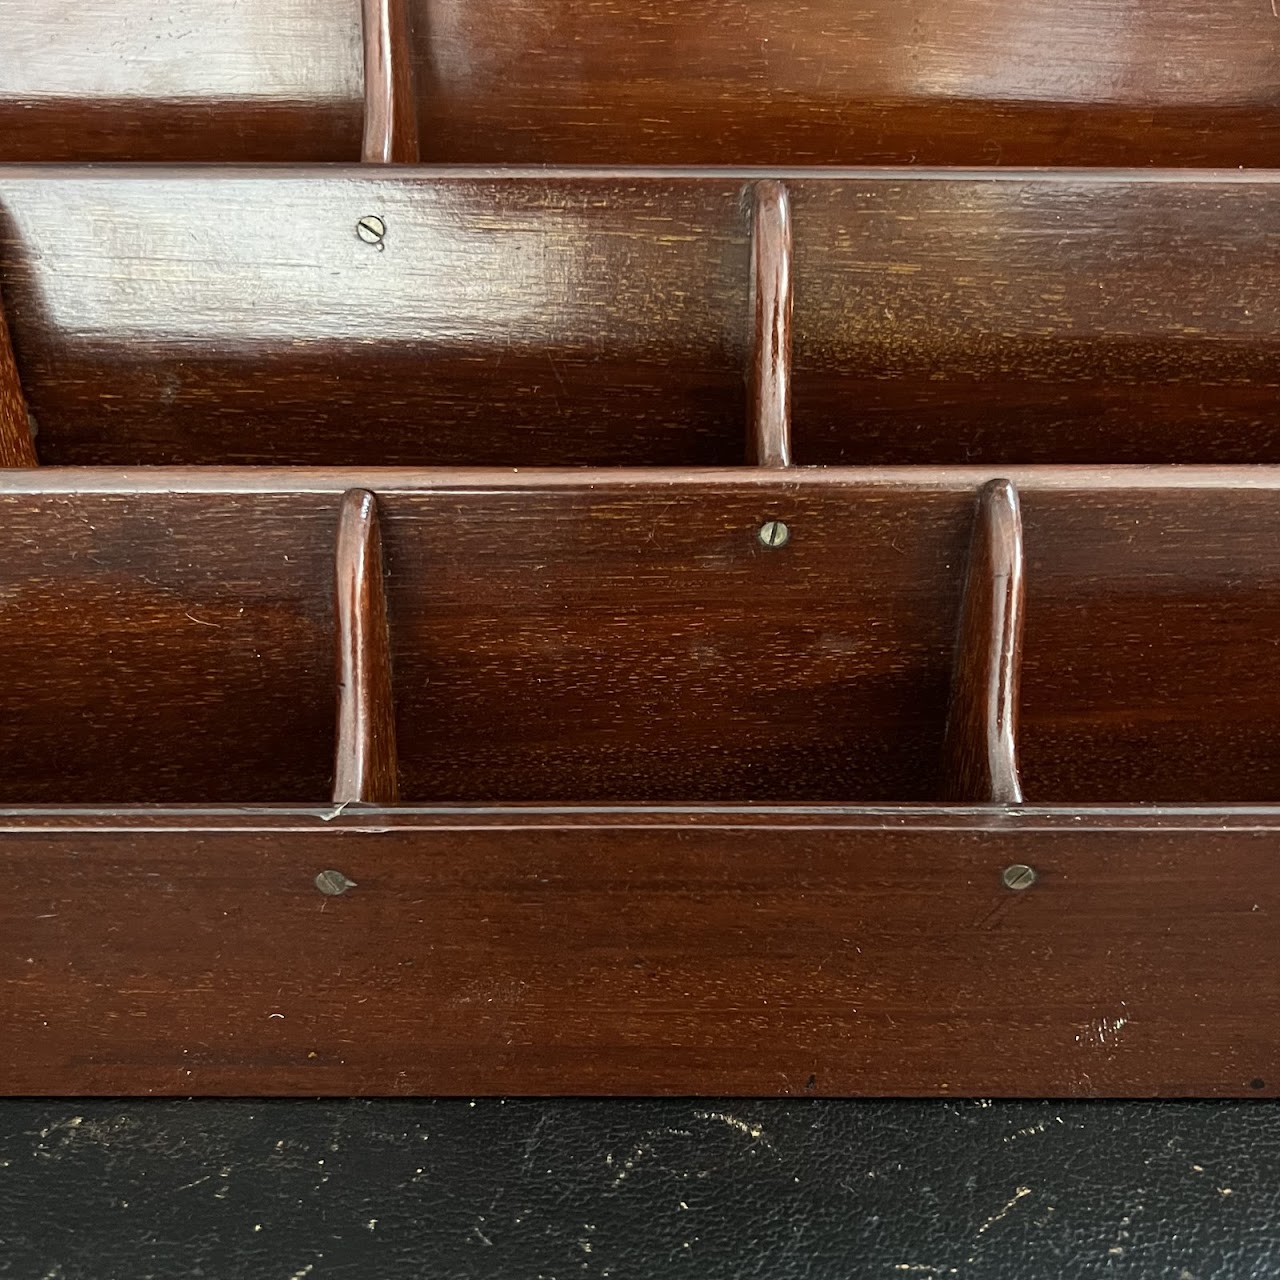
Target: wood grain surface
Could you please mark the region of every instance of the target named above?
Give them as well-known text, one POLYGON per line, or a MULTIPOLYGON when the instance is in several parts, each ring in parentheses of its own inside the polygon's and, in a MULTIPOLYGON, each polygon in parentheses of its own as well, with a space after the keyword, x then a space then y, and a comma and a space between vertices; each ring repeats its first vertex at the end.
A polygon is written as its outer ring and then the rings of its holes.
POLYGON ((207 3, 202 0, 170 0, 162 6, 142 6, 127 0, 43 0, 40 4, 0 1, 4 53, 0 60, 0 159, 14 161, 354 161, 360 158, 362 105, 361 22, 358 0, 255 0, 251 3, 207 3))
POLYGON ((1050 0, 863 0, 637 0, 414 0, 425 158, 443 162, 637 164, 922 164, 1275 166, 1280 160, 1280 23, 1267 0, 1170 0, 1156 9, 1140 0, 1095 0, 1084 6, 1050 0))
POLYGON ((376 498, 366 490, 349 490, 343 497, 339 513, 335 574, 337 638, 337 735, 332 798, 335 804, 367 803, 394 804, 398 799, 395 718, 384 581, 385 571, 376 498))
POLYGON ((120 494, 0 499, 0 669, 6 671, 0 720, 4 796, 35 804, 191 801, 312 800, 329 792, 334 746, 333 571, 337 500, 271 495, 231 501, 120 494))
POLYGON ((3 296, 0 294, 0 467, 20 467, 36 465, 37 461, 32 433, 32 425, 14 354, 6 317, 3 296))
POLYGON ((983 815, 969 811, 565 814, 561 813, 268 815, 33 816, 6 822, 0 846, 0 928, 8 942, 0 956, 0 1092, 26 1094, 588 1094, 1191 1095, 1273 1096, 1280 1092, 1276 845, 1280 811, 1239 815, 983 815), (1031 862, 1039 879, 1023 893, 1002 886, 1004 867, 1031 862), (336 872, 352 885, 337 897, 316 888, 320 872, 336 872))
POLYGON ((362 29, 364 52, 364 124, 361 159, 371 163, 416 163, 419 158, 419 128, 417 123, 409 15, 406 0, 362 0, 362 29))
MULTIPOLYGON (((261 172, 46 170, 0 170, 0 265, 19 367, 48 464, 701 465, 736 463, 744 456, 751 338, 751 175, 369 173, 371 167, 277 175, 261 172), (367 214, 384 220, 385 237, 368 244, 355 228, 367 214)), ((1280 228, 1275 174, 875 172, 784 176, 793 233, 792 454, 795 464, 1235 462, 1280 461, 1280 320, 1270 300, 1280 285, 1272 244, 1280 228)))
POLYGON ((1025 572, 1020 503, 1016 487, 1006 479, 987 482, 978 493, 951 680, 944 750, 944 795, 947 800, 977 803, 1018 804, 1023 798, 1016 760, 1025 598, 1025 572))
MULTIPOLYGON (((402 88, 413 73, 423 159, 438 163, 761 165, 856 164, 1275 166, 1279 161, 1280 24, 1266 0, 1172 0, 1156 10, 1138 0, 1098 0, 1076 7, 1045 0, 871 0, 854 7, 837 0, 466 0, 407 0, 413 57, 394 66, 402 88)), ((0 160, 356 160, 362 149, 361 11, 357 0, 258 0, 250 5, 178 0, 154 9, 118 0, 53 0, 38 6, 7 0, 0 8, 8 55, 0 65, 0 160)), ((379 103, 389 82, 379 60, 367 76, 379 103)))
MULTIPOLYGON (((49 469, 0 475, 0 661, 8 675, 0 705, 0 801, 11 804, 324 801, 335 751, 333 549, 344 490, 364 487, 378 493, 402 796, 430 803, 904 802, 944 796, 944 734, 976 494, 989 476, 977 471, 740 470, 726 473, 568 472, 500 478, 491 473, 142 473, 131 479, 49 469), (760 529, 773 520, 788 525, 785 545, 765 546, 760 529)), ((1278 471, 1107 471, 1011 470, 1021 498, 1027 599, 1016 749, 1024 794, 1034 803, 1266 803, 1280 793, 1280 709, 1271 657, 1280 635, 1278 471)))

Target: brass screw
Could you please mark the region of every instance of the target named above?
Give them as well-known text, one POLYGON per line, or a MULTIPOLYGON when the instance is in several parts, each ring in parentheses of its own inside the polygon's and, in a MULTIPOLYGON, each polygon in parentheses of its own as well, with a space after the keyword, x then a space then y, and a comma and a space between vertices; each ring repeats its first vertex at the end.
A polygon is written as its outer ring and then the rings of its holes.
POLYGON ((330 869, 320 872, 315 878, 314 883, 321 893, 330 896, 335 896, 343 894, 357 885, 340 872, 330 869))
POLYGON ((356 228, 358 237, 364 242, 370 244, 380 244, 386 233, 386 224, 380 217, 373 215, 366 215, 359 220, 356 228))
POLYGON ((1037 872, 1032 867, 1022 864, 1015 864, 1005 868, 1002 874, 1002 883, 1009 889, 1015 891, 1022 891, 1028 889, 1037 882, 1037 872))
POLYGON ((789 540, 790 532, 787 525, 779 520, 771 520, 764 523, 758 531, 758 538, 761 544, 767 548, 776 549, 785 546, 789 540))

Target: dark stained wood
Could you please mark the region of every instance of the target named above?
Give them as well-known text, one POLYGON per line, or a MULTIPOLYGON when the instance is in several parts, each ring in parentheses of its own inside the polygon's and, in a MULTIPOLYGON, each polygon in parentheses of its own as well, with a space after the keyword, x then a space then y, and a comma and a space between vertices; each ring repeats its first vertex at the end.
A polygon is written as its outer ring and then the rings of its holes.
POLYGON ((334 784, 332 798, 335 804, 365 803, 395 804, 398 792, 393 693, 384 585, 384 569, 376 498, 366 490, 347 491, 340 507, 336 560, 335 593, 338 638, 337 655, 338 710, 334 784))
POLYGON ((1259 292, 1280 285, 1280 269, 1265 251, 1278 210, 1269 178, 1224 183, 1215 175, 1060 174, 934 182, 889 174, 860 183, 789 182, 795 231, 795 351, 793 369, 793 434, 798 458, 816 464, 988 463, 1002 476, 1011 463, 1252 462, 1280 460, 1280 422, 1268 407, 1280 391, 1280 325, 1259 292))
POLYGON ((738 463, 743 453, 749 249, 740 178, 653 184, 626 177, 532 179, 403 177, 367 166, 287 177, 264 170, 169 177, 17 174, 0 178, 0 259, 30 402, 40 424, 42 457, 46 463, 437 465, 738 463), (366 214, 382 218, 387 229, 381 247, 360 241, 355 226, 366 214))
POLYGON ((17 804, 320 801, 329 795, 333 753, 333 537, 338 496, 256 495, 233 498, 114 494, 0 498, 0 735, 0 797, 17 804))
POLYGON ((791 334, 793 303, 791 276, 792 245, 789 198, 784 184, 773 179, 757 183, 753 191, 751 255, 752 272, 750 306, 752 329, 748 392, 748 461, 757 466, 786 467, 791 462, 790 430, 791 334))
POLYGON ((970 811, 665 813, 323 814, 35 816, 7 823, 1 843, 0 1092, 24 1094, 842 1094, 960 1096, 1280 1096, 1279 879, 1275 872, 1280 810, 1243 814, 1087 814, 1038 810, 995 818, 970 811), (1039 881, 1021 894, 1001 886, 1004 866, 1031 862, 1039 881), (339 897, 319 893, 314 878, 330 869, 356 883, 339 897))
POLYGON ((1051 0, 760 0, 466 0, 414 0, 425 158, 433 162, 600 164, 915 164, 1276 166, 1280 161, 1280 24, 1267 0, 1169 0, 1155 9, 1143 0, 1097 0, 1082 6, 1051 0))
POLYGON ((362 160, 373 163, 417 163, 419 156, 419 139, 413 76, 410 22, 406 0, 362 0, 364 55, 364 124, 362 160))
POLYGON ((44 0, 39 4, 6 3, 3 13, 3 55, 0 59, 0 161, 357 161, 361 150, 360 12, 356 0, 255 0, 251 3, 208 3, 204 0, 168 0, 161 6, 140 6, 131 0, 44 0))
POLYGON ((7 325, 3 296, 0 294, 0 467, 28 467, 38 465, 27 407, 7 325))
MULTIPOLYGON (((437 163, 758 165, 855 164, 1275 166, 1280 163, 1280 25, 1266 0, 1171 0, 1157 10, 1139 0, 1100 0, 1078 7, 1047 0, 870 0, 855 7, 839 0, 472 0, 394 0, 408 5, 424 159, 437 163)), ((356 0, 262 0, 239 4, 179 0, 144 10, 128 0, 46 0, 41 5, 10 3, 4 13, 6 56, 0 66, 0 160, 355 160, 361 153, 360 9, 356 0)))
MULTIPOLYGON (((399 175, 366 167, 282 176, 261 171, 113 173, 8 169, 0 173, 0 270, 44 462, 58 464, 725 465, 742 459, 750 349, 750 240, 742 203, 756 177, 634 174, 399 175), (382 247, 361 242, 354 228, 363 215, 382 216, 388 229, 382 247)), ((1280 462, 1279 267, 1271 248, 1280 229, 1276 174, 884 173, 785 176, 794 238, 792 441, 799 461, 827 465, 985 463, 1001 474, 1017 463, 1280 462)))
MULTIPOLYGON (((322 801, 332 790, 332 538, 345 489, 376 491, 386 554, 401 794, 412 803, 933 802, 943 795, 944 734, 975 490, 991 476, 969 470, 652 472, 143 472, 123 477, 45 468, 0 474, 0 662, 7 678, 0 706, 0 803, 322 801), (768 549, 757 534, 768 519, 788 524, 788 544, 768 549)), ((1027 580, 1018 749, 1021 784, 1042 804, 1265 804, 1280 793, 1280 705, 1272 658, 1280 633, 1280 470, 1120 471, 1009 469, 1022 500, 1027 580)))
POLYGON ((1017 729, 1024 612, 1024 562, 1020 504, 1016 488, 1008 479, 986 483, 979 494, 961 612, 950 694, 945 746, 944 799, 961 802, 1015 804, 1023 800, 1017 765, 1017 729))

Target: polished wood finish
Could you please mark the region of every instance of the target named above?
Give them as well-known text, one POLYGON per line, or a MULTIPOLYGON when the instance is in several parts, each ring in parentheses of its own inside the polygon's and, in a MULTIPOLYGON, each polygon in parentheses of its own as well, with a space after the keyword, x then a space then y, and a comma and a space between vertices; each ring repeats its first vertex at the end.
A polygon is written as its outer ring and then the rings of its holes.
POLYGON ((406 0, 362 0, 364 55, 364 127, 361 159, 371 163, 417 163, 419 156, 419 137, 413 76, 410 23, 406 0))
POLYGON ((0 467, 37 466, 31 423, 15 359, 7 323, 3 298, 0 294, 0 467))
POLYGON ((867 0, 854 6, 843 0, 526 0, 414 0, 425 158, 435 162, 598 164, 853 164, 1274 166, 1280 163, 1280 26, 1268 0, 1168 0, 1156 10, 1142 0, 1097 0, 1085 6, 1046 0, 867 0))
MULTIPOLYGON (((870 0, 855 7, 838 0, 519 0, 367 0, 413 39, 404 70, 377 51, 365 84, 381 107, 395 71, 395 115, 408 123, 411 101, 399 102, 413 62, 423 159, 436 163, 759 165, 854 164, 1275 166, 1280 163, 1280 25, 1266 0, 1171 0, 1156 11, 1139 0, 1098 0, 1082 8, 1043 0, 870 0)), ((256 0, 250 5, 171 0, 162 8, 142 9, 126 0, 7 0, 0 9, 7 54, 0 66, 0 160, 355 160, 361 153, 361 13, 356 0, 256 0)))
POLYGON ((173 0, 152 7, 129 0, 0 0, 3 54, 0 58, 0 161, 208 161, 353 162, 360 158, 362 104, 360 11, 356 0, 254 0, 244 3, 173 0))
POLYGON ((758 466, 785 467, 791 463, 791 418, 790 395, 793 298, 791 279, 792 242, 789 200, 785 184, 771 179, 756 184, 753 193, 751 256, 752 273, 749 306, 752 325, 748 394, 748 461, 758 466))
POLYGON ((6 815, 1 842, 0 1091, 24 1094, 783 1094, 1280 1096, 1279 879, 1274 875, 1280 810, 1232 814, 926 811, 370 812, 6 815), (1031 862, 1039 879, 1023 893, 1003 887, 1003 868, 1031 862), (330 869, 355 886, 327 897, 314 880, 330 869))
POLYGON ((394 804, 398 799, 394 703, 384 583, 384 570, 377 504, 374 495, 364 490, 348 490, 340 506, 336 561, 335 592, 338 637, 337 658, 338 709, 333 802, 344 805, 354 803, 394 804))
MULTIPOLYGON (((401 795, 411 803, 891 803, 938 800, 948 793, 945 736, 976 492, 991 475, 961 469, 660 471, 139 473, 126 477, 47 469, 0 472, 0 585, 11 625, 0 628, 2 803, 321 803, 333 792, 333 534, 347 489, 376 491, 388 569, 386 584, 401 795), (771 520, 788 525, 786 545, 765 546, 759 532, 771 520)), ((1118 471, 1013 468, 1024 528, 1026 600, 1017 760, 1026 795, 1050 804, 1264 804, 1280 793, 1280 710, 1272 659, 1280 629, 1280 470, 1118 471)), ((1006 665, 994 701, 1012 707, 1014 675, 1006 665)))
MULTIPOLYGON (((750 174, 393 174, 368 167, 289 175, 237 170, 212 181, 188 171, 0 170, 0 266, 24 383, 47 464, 725 465, 743 459, 751 337, 750 174), (355 226, 367 214, 385 219, 385 240, 365 244, 355 226)), ((1271 303, 1280 281, 1271 246, 1280 229, 1276 174, 878 173, 785 176, 793 232, 792 441, 795 464, 983 463, 1000 470, 1019 463, 1280 462, 1280 314, 1271 303)))
POLYGON ((945 745, 944 799, 973 803, 1019 804, 1023 799, 1017 764, 1017 730, 1024 613, 1024 560, 1020 503, 1015 485, 999 478, 985 484, 979 494, 964 591, 950 693, 945 745))
POLYGON ((0 496, 0 671, 0 751, 5 762, 0 793, 21 804, 91 803, 313 801, 329 795, 334 751, 333 531, 336 524, 337 496, 265 494, 243 501, 120 492, 106 495, 0 496))

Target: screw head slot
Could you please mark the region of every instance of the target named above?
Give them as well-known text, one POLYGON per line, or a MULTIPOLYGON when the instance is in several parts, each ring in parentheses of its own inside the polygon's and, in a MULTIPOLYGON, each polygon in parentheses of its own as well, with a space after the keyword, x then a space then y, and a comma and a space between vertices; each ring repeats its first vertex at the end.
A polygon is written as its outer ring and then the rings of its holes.
POLYGON ((769 520, 760 526, 757 535, 758 539, 763 546, 770 549, 779 549, 788 543, 790 536, 789 528, 785 523, 779 520, 769 520))
POLYGON ((1002 874, 1002 881, 1005 887, 1013 891, 1023 891, 1035 884, 1038 878, 1036 871, 1031 867, 1024 864, 1014 864, 1005 868, 1002 874))
POLYGON ((359 239, 368 244, 379 244, 383 239, 386 233, 386 225, 382 218, 375 215, 367 215, 359 219, 356 228, 359 239))
POLYGON ((352 888, 357 887, 355 883, 338 870, 329 869, 321 872, 315 877, 315 886, 321 893, 330 896, 337 896, 343 894, 352 888))

